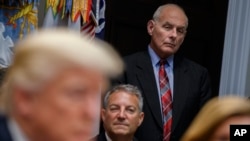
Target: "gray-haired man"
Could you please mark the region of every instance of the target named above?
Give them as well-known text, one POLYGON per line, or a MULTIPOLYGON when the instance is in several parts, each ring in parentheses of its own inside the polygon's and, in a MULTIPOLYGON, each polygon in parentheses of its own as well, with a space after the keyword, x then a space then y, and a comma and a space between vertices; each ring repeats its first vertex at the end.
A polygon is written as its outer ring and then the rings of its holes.
POLYGON ((135 141, 134 134, 142 122, 144 117, 144 113, 142 112, 143 104, 143 99, 141 93, 138 88, 132 85, 126 84, 128 85, 120 85, 116 86, 107 93, 104 98, 102 113, 103 126, 105 130, 105 133, 101 133, 97 138, 98 141, 135 141))

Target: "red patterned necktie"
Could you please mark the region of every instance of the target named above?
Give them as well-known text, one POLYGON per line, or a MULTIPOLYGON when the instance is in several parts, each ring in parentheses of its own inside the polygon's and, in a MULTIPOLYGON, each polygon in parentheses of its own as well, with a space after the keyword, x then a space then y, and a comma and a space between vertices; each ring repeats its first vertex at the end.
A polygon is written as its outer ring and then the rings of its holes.
POLYGON ((164 60, 162 60, 160 61, 159 76, 160 92, 161 96, 162 109, 163 119, 163 141, 169 141, 170 139, 171 130, 172 120, 172 99, 170 87, 169 80, 166 72, 164 67, 167 62, 164 60))

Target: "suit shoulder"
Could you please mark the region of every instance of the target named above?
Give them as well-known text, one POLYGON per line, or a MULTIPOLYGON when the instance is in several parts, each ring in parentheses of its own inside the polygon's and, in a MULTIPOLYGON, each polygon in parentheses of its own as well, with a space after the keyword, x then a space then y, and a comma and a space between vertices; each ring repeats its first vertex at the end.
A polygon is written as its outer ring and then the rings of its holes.
POLYGON ((183 60, 184 65, 185 63, 187 67, 193 69, 195 69, 201 71, 208 71, 206 70, 208 69, 203 66, 189 59, 185 58, 183 60))

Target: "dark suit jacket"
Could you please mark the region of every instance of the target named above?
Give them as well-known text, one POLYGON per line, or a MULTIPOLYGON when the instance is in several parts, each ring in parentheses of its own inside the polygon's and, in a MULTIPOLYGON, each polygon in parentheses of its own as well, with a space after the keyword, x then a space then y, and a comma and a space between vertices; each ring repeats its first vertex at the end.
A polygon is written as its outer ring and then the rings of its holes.
MULTIPOLYGON (((96 141, 107 141, 105 134, 105 132, 101 132, 96 138, 95 136, 96 141)), ((135 138, 133 138, 133 141, 139 141, 135 138)))
MULTIPOLYGON (((175 54, 174 61, 174 87, 172 116, 173 118, 172 128, 171 141, 178 141, 181 137, 190 124, 193 119, 203 105, 211 96, 210 79, 209 81, 208 71, 203 67, 189 60, 179 56, 175 54)), ((138 86, 142 92, 144 99, 144 105, 143 109, 145 114, 144 120, 141 126, 137 130, 135 135, 138 140, 145 141, 163 141, 163 126, 162 121, 161 110, 157 88, 156 82, 151 61, 150 57, 147 51, 144 52, 140 52, 126 57, 125 58, 126 69, 124 75, 120 78, 119 83, 126 83, 138 86)))
POLYGON ((1 115, 0 116, 0 141, 12 141, 12 139, 10 135, 10 133, 7 127, 7 121, 6 117, 5 117, 1 115))

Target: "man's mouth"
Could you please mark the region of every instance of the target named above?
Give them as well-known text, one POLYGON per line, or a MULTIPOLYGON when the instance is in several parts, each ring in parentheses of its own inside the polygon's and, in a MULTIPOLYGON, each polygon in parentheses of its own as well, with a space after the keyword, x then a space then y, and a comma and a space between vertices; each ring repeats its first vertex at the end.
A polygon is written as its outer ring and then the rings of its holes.
POLYGON ((114 123, 114 125, 119 125, 124 126, 128 126, 128 124, 124 123, 114 123))
POLYGON ((163 43, 169 47, 174 48, 175 46, 175 44, 171 43, 163 43))

